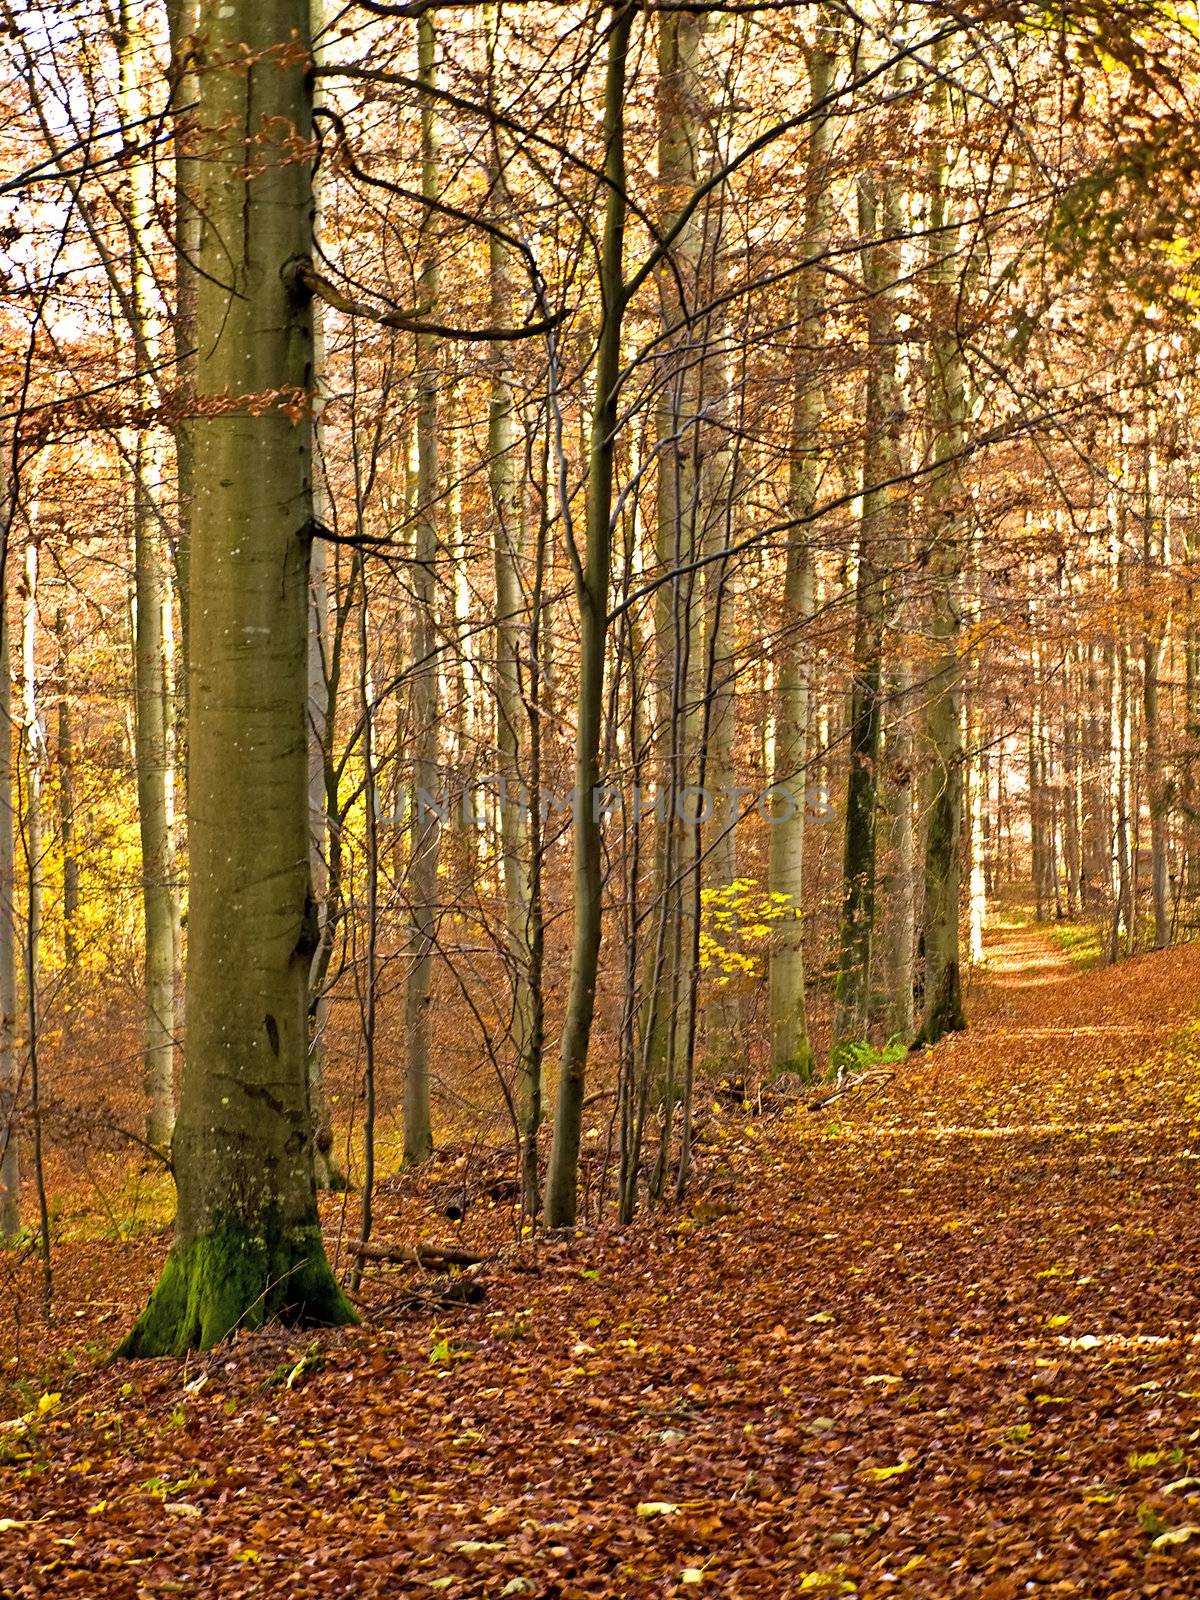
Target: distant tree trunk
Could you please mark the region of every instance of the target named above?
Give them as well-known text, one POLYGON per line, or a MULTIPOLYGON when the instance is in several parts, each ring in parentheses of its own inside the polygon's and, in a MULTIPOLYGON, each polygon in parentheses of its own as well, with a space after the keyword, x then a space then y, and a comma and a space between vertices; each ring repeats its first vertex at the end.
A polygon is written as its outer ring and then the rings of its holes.
POLYGON ((1080 914, 1082 871, 1081 846, 1082 790, 1080 739, 1080 724, 1077 693, 1078 667, 1075 649, 1067 652, 1065 671, 1063 766, 1064 790, 1064 850, 1066 861, 1066 908, 1068 917, 1075 918, 1080 914))
MULTIPOLYGON (((662 580, 654 596, 655 713, 661 752, 657 776, 665 801, 657 817, 655 863, 655 914, 647 943, 643 1026, 645 1067, 659 1099, 672 1099, 685 1041, 687 952, 696 881, 695 829, 683 823, 677 801, 684 788, 694 782, 703 667, 698 626, 698 580, 692 565, 704 536, 702 426, 707 320, 696 320, 697 303, 703 296, 704 217, 697 212, 684 224, 658 276, 664 343, 655 420, 657 469, 655 558, 662 580)), ((665 11, 659 16, 657 100, 659 230, 669 234, 692 194, 702 166, 706 16, 665 11)))
POLYGON ((1040 685, 1035 679, 1028 745, 1028 778, 1031 866, 1036 918, 1040 923, 1048 919, 1048 874, 1047 866, 1048 847, 1046 821, 1045 784, 1042 766, 1042 737, 1040 703, 1040 685))
MULTIPOLYGON (((738 821, 736 755, 738 723, 738 663, 736 633, 738 579, 731 553, 738 539, 738 480, 741 476, 740 445, 732 442, 739 430, 730 398, 741 389, 728 356, 720 354, 707 363, 708 377, 705 410, 716 415, 715 438, 706 451, 701 471, 702 509, 706 570, 702 738, 703 784, 713 797, 713 818, 703 829, 704 890, 726 899, 738 879, 738 821)), ((709 1067, 740 1066, 744 1055, 744 1035, 739 998, 725 990, 710 995, 704 1016, 704 1045, 709 1067)), ((714 225, 706 249, 714 261, 700 291, 708 300, 716 299, 726 278, 720 267, 720 232, 714 225)), ((727 319, 721 319, 725 331, 716 335, 720 352, 727 351, 733 343, 727 319)), ((693 1069, 689 1045, 684 1063, 685 1095, 689 1100, 693 1069)), ((702 338, 706 346, 713 342, 709 317, 702 338)), ((689 994, 689 1006, 696 1007, 699 996, 689 994)), ((733 936, 736 949, 740 934, 735 926, 733 936)), ((690 1128, 690 1109, 685 1114, 690 1128)))
POLYGON ((1112 831, 1116 886, 1110 946, 1110 959, 1114 962, 1120 959, 1123 943, 1127 951, 1131 949, 1135 933, 1132 847, 1130 834, 1131 820, 1130 738, 1128 684, 1128 648, 1123 641, 1117 641, 1111 649, 1111 793, 1112 831))
MULTIPOLYGON (((430 1107, 430 1009, 437 914, 440 821, 434 804, 422 804, 422 793, 431 800, 438 789, 439 722, 437 708, 438 667, 435 610, 437 592, 439 461, 438 424, 439 342, 434 334, 417 335, 417 507, 413 572, 413 659, 410 704, 414 742, 414 829, 408 881, 411 900, 411 922, 405 1004, 407 1054, 404 1103, 404 1164, 420 1164, 430 1157, 433 1147, 430 1107)), ((436 41, 431 13, 422 13, 418 24, 421 112, 422 194, 428 203, 437 200, 439 177, 438 133, 433 93, 437 86, 436 41)), ((420 285, 422 303, 436 304, 439 278, 436 213, 428 207, 424 215, 420 285)))
MULTIPOLYGON (((1131 807, 1132 791, 1130 736, 1129 648, 1118 621, 1108 648, 1109 688, 1108 751, 1110 842, 1114 890, 1109 953, 1111 962, 1119 961, 1123 948, 1131 950, 1135 935, 1134 874, 1131 807)), ((1123 426, 1113 448, 1106 510, 1108 549, 1109 589, 1117 605, 1126 584, 1127 554, 1126 550, 1127 502, 1122 488, 1128 477, 1127 437, 1123 426)))
POLYGON ((1061 787, 1055 754, 1054 727, 1052 717, 1044 726, 1044 769, 1047 775, 1047 789, 1049 808, 1048 870, 1050 875, 1055 921, 1061 921, 1063 916, 1060 866, 1061 852, 1060 799, 1061 787))
MULTIPOLYGON (((888 713, 884 757, 883 809, 887 836, 888 864, 880 886, 884 910, 879 951, 880 985, 882 1000, 881 1018, 887 1038, 910 1039, 914 1024, 913 978, 916 947, 916 841, 913 818, 914 745, 910 705, 913 689, 913 671, 906 658, 892 660, 887 682, 888 713)), ((896 606, 898 617, 904 612, 896 606)))
POLYGON ((969 751, 969 796, 968 817, 969 839, 969 878, 968 901, 969 958, 974 965, 984 960, 984 938, 987 916, 986 859, 987 758, 984 748, 984 728, 979 700, 974 697, 968 733, 969 751))
MULTIPOLYGON (((376 1090, 376 1032, 378 965, 378 897, 379 877, 378 816, 375 801, 375 709, 369 650, 370 607, 365 555, 359 553, 356 565, 361 583, 359 614, 359 707, 361 719, 363 772, 367 798, 364 827, 366 885, 364 970, 359 986, 364 1097, 363 1138, 363 1172, 359 1241, 365 1247, 371 1238, 375 1192, 377 1095, 376 1090)), ((362 1256, 358 1258, 350 1285, 356 1292, 361 1280, 362 1256)))
POLYGON ((50 1220, 45 1179, 42 1106, 40 1082, 40 976, 44 881, 42 794, 47 742, 38 707, 36 668, 37 597, 39 562, 37 499, 29 510, 29 533, 25 543, 21 592, 22 612, 22 737, 25 759, 25 801, 22 819, 27 914, 24 958, 25 1044, 29 1067, 30 1108, 33 1133, 33 1168, 39 1211, 39 1242, 45 1315, 50 1317, 52 1286, 50 1220))
MULTIPOLYGON (((62 915, 63 919, 64 959, 68 967, 73 967, 78 955, 76 927, 79 905, 79 864, 76 853, 75 834, 75 781, 73 736, 68 689, 69 675, 68 627, 63 607, 56 610, 55 627, 58 649, 57 676, 57 729, 56 756, 59 808, 59 836, 63 877, 62 915)), ((5 723, 0 713, 0 731, 5 723)))
MULTIPOLYGON (((330 733, 329 590, 327 541, 319 536, 314 540, 310 559, 307 664, 308 686, 308 791, 311 877, 321 936, 310 973, 308 1078, 313 1127, 315 1175, 319 1189, 343 1190, 347 1183, 335 1157, 331 1108, 325 1086, 326 1038, 328 1022, 327 967, 324 946, 337 910, 332 902, 332 876, 330 872, 327 779, 330 733)), ((326 403, 326 312, 320 304, 313 304, 313 365, 316 393, 313 404, 313 516, 318 528, 333 528, 335 516, 320 426, 326 403)), ((310 0, 315 58, 320 61, 333 0, 310 0)), ((319 168, 313 179, 314 235, 321 242, 323 210, 323 182, 319 168)))
MULTIPOLYGON (((445 485, 445 533, 442 544, 450 566, 450 581, 443 585, 445 593, 443 632, 447 647, 440 652, 448 695, 452 761, 458 783, 465 789, 469 781, 473 752, 477 746, 475 707, 478 678, 475 644, 471 627, 470 552, 464 537, 463 506, 464 467, 463 452, 463 382, 456 372, 445 380, 445 419, 442 432, 446 442, 445 485)), ((472 818, 472 808, 461 804, 451 813, 464 830, 466 848, 476 860, 486 859, 486 832, 472 818)))
MULTIPOLYGON (((797 274, 794 307, 797 343, 792 356, 792 410, 789 441, 787 507, 790 524, 785 562, 783 632, 780 644, 773 786, 790 798, 774 817, 770 833, 770 891, 786 897, 787 916, 780 921, 770 957, 769 980, 771 1072, 796 1072, 810 1078, 816 1065, 808 1034, 803 947, 805 903, 803 889, 807 791, 811 783, 809 756, 813 646, 807 631, 817 608, 813 518, 824 468, 820 429, 826 410, 825 375, 822 364, 828 314, 825 273, 821 265, 831 239, 834 199, 830 165, 839 124, 833 116, 819 109, 810 127, 805 174, 805 219, 799 243, 800 259, 818 264, 797 274)), ((837 63, 835 14, 823 7, 817 14, 817 39, 808 57, 809 96, 815 108, 828 106, 837 63)))
MULTIPOLYGON (((321 938, 313 960, 309 1014, 308 1073, 313 1129, 315 1174, 319 1189, 344 1189, 345 1180, 333 1151, 333 1127, 325 1080, 328 996, 325 990, 324 934, 328 921, 337 914, 332 904, 327 802, 327 745, 329 733, 327 668, 329 599, 327 545, 319 538, 314 541, 309 586, 308 691, 308 787, 310 866, 321 938)), ((322 502, 327 496, 322 463, 314 464, 314 504, 317 523, 328 525, 322 502)), ((314 407, 314 424, 320 419, 314 407)))
MULTIPOLYGON (((176 901, 172 790, 174 779, 172 753, 173 711, 169 696, 168 664, 171 603, 161 505, 162 489, 159 449, 149 427, 138 427, 132 441, 132 511, 135 605, 134 656, 136 750, 144 925, 143 1079, 147 1102, 146 1140, 163 1149, 169 1144, 174 1123, 175 970, 178 910, 176 901)), ((140 150, 130 163, 126 219, 130 250, 130 308, 137 325, 137 343, 155 355, 162 345, 153 270, 146 253, 154 216, 154 171, 147 153, 140 150)), ((147 43, 140 33, 131 0, 122 0, 119 21, 120 100, 123 116, 133 126, 143 108, 147 43)), ((152 375, 140 373, 136 385, 139 408, 151 411, 156 396, 152 375)))
MULTIPOLYGON (((523 732, 526 714, 521 688, 521 646, 527 612, 521 584, 522 534, 525 524, 517 447, 517 415, 514 400, 511 348, 498 342, 492 350, 488 418, 488 465, 493 523, 493 558, 496 606, 495 669, 496 735, 500 785, 499 814, 508 953, 512 969, 512 1031, 517 1070, 517 1104, 525 1207, 529 1216, 536 1215, 540 1202, 537 1145, 543 1096, 540 1028, 535 1031, 534 998, 530 984, 531 941, 541 908, 532 902, 526 854, 529 843, 519 798, 527 778, 523 732)), ((492 318, 496 326, 513 326, 512 252, 499 231, 489 234, 489 270, 492 318)), ((508 212, 503 146, 497 129, 496 165, 490 175, 493 218, 502 228, 508 212)), ((489 50, 494 49, 495 10, 489 11, 489 50)))
POLYGON ((1103 646, 1097 643, 1086 646, 1086 709, 1084 715, 1084 741, 1086 806, 1084 856, 1084 878, 1081 884, 1081 905, 1083 909, 1107 905, 1113 892, 1111 834, 1111 809, 1105 779, 1108 754, 1106 693, 1103 679, 1104 657, 1103 646))
MULTIPOLYGON (((1159 683, 1164 650, 1164 627, 1155 610, 1156 598, 1152 590, 1146 607, 1143 637, 1143 712, 1146 788, 1151 832, 1151 896, 1156 948, 1163 949, 1171 942, 1168 846, 1169 821, 1167 783, 1162 748, 1159 683)), ((1158 417, 1154 404, 1146 408, 1143 498, 1143 554, 1145 583, 1152 585, 1167 565, 1169 554, 1161 501, 1157 439, 1158 417)))
POLYGON ((603 127, 605 197, 599 268, 602 313, 595 358, 595 401, 589 438, 584 550, 571 553, 580 631, 575 758, 575 798, 573 884, 574 923, 570 980, 560 1051, 560 1071, 546 1191, 545 1220, 550 1227, 571 1225, 576 1221, 578 1170, 586 1066, 594 1011, 602 922, 602 871, 600 825, 597 808, 611 555, 611 513, 622 326, 626 300, 622 258, 626 215, 624 129, 626 64, 634 7, 623 3, 614 5, 609 28, 603 127))
MULTIPOLYGON (((977 965, 984 960, 984 936, 987 914, 986 851, 986 826, 988 789, 983 660, 980 652, 976 651, 971 666, 967 702, 963 709, 964 741, 966 747, 968 858, 968 949, 970 962, 977 965)), ((977 526, 970 540, 971 599, 969 605, 969 616, 973 628, 977 630, 980 621, 982 580, 980 539, 977 526)))
POLYGON ((962 839, 963 756, 960 707, 961 671, 959 656, 962 523, 960 459, 966 437, 967 405, 963 351, 957 326, 958 230, 953 224, 948 145, 951 111, 947 80, 940 76, 933 89, 933 143, 929 206, 929 268, 931 292, 932 465, 926 507, 929 524, 927 574, 930 585, 930 633, 936 660, 927 690, 926 737, 930 764, 927 790, 924 913, 924 1011, 917 1042, 931 1045, 948 1032, 966 1027, 961 991, 959 924, 962 839))
POLYGON ((12 555, 11 543, 12 499, 3 458, 6 452, 0 452, 0 629, 0 1239, 11 1239, 19 1232, 21 1160, 18 1119, 20 1075, 17 1047, 17 961, 14 802, 14 729, 8 609, 12 555))
POLYGON ((872 949, 875 929, 876 830, 883 717, 882 678, 887 573, 900 554, 904 506, 898 483, 902 473, 903 399, 897 377, 897 292, 900 274, 899 245, 893 241, 903 221, 894 181, 881 194, 873 174, 863 173, 858 182, 859 231, 862 247, 864 288, 867 294, 868 362, 864 426, 862 511, 856 582, 854 649, 843 864, 843 891, 834 1031, 835 1048, 865 1042, 870 1014, 872 949))
POLYGON ((36 654, 39 551, 37 528, 37 505, 30 510, 30 534, 24 545, 21 597, 22 607, 21 657, 22 661, 22 733, 25 755, 26 786, 23 812, 27 899, 26 956, 25 969, 31 1038, 36 1028, 44 891, 43 786, 47 746, 45 730, 38 708, 36 654))
POLYGON ((177 395, 181 414, 173 425, 177 478, 177 535, 174 556, 182 654, 185 667, 179 678, 180 698, 186 714, 190 582, 191 522, 196 489, 194 460, 193 419, 197 361, 196 340, 197 263, 200 233, 200 215, 195 202, 196 180, 185 124, 199 91, 195 60, 199 0, 165 0, 172 65, 172 107, 174 114, 174 256, 175 300, 172 327, 177 395))
MULTIPOLYGON (((1198 812, 1200 789, 1196 779, 1197 743, 1200 739, 1200 630, 1192 620, 1197 614, 1197 597, 1194 583, 1189 578, 1185 583, 1184 600, 1186 623, 1183 632, 1184 676, 1184 730, 1185 756, 1182 781, 1185 857, 1183 890, 1189 906, 1189 921, 1195 917, 1195 908, 1200 896, 1200 830, 1198 812)), ((1197 494, 1193 486, 1185 526, 1183 554, 1185 573, 1193 572, 1199 543, 1197 539, 1197 494)))
POLYGON ((311 316, 298 271, 312 250, 310 173, 294 146, 311 135, 307 61, 309 0, 232 0, 207 12, 203 47, 212 61, 245 60, 241 70, 201 70, 196 145, 202 227, 198 261, 198 395, 210 403, 194 425, 196 481, 192 563, 189 984, 186 1052, 173 1150, 178 1196, 175 1240, 151 1301, 119 1353, 155 1355, 209 1347, 238 1327, 256 1327, 274 1316, 289 1322, 343 1323, 354 1319, 326 1261, 316 1206, 307 1068, 306 983, 318 929, 310 881, 306 773, 308 563, 312 532, 311 424, 304 404, 285 411, 277 397, 308 397, 313 367, 311 316))

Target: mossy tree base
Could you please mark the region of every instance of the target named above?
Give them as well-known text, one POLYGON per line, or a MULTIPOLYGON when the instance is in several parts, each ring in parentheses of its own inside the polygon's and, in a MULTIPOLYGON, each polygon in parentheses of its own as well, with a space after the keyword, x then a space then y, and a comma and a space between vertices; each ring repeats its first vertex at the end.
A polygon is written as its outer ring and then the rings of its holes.
POLYGON ((794 1077, 805 1083, 816 1083, 820 1076, 815 1054, 810 1047, 806 1047, 796 1051, 790 1058, 774 1061, 771 1066, 767 1083, 774 1082, 782 1077, 794 1077))
POLYGON ((319 1192, 332 1193, 349 1193, 351 1186, 348 1179, 335 1157, 330 1154, 325 1154, 318 1150, 314 1158, 316 1186, 319 1192))
POLYGON ((957 980, 957 968, 953 967, 949 972, 944 994, 928 1007, 921 1027, 909 1048, 915 1050, 924 1046, 931 1046, 950 1033, 965 1031, 968 1025, 961 998, 961 993, 957 980))
POLYGON ((159 1281, 142 1316, 114 1353, 118 1357, 156 1357, 210 1348, 238 1329, 256 1329, 273 1320, 292 1325, 350 1325, 358 1319, 335 1279, 316 1228, 283 1230, 277 1224, 256 1234, 240 1223, 226 1221, 210 1232, 172 1249, 159 1281))

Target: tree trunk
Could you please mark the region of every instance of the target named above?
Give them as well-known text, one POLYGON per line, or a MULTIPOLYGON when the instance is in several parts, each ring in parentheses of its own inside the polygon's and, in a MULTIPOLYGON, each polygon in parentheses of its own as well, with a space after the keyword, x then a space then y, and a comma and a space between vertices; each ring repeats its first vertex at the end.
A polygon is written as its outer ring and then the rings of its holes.
POLYGON ((902 216, 894 183, 879 194, 874 176, 866 172, 859 177, 858 202, 864 286, 867 295, 868 361, 864 426, 862 510, 856 581, 855 626, 843 864, 843 893, 835 999, 834 1050, 866 1041, 870 1013, 872 948, 875 922, 876 829, 882 725, 882 671, 887 569, 898 561, 905 510, 898 483, 902 470, 903 400, 897 379, 896 296, 900 273, 899 246, 891 241, 900 230, 902 216))
POLYGON ((929 213, 930 333, 932 429, 932 463, 926 507, 930 527, 926 571, 931 590, 930 632, 934 658, 927 695, 926 727, 929 767, 926 807, 924 922, 925 973, 923 1018, 916 1042, 931 1045, 947 1033, 967 1026, 962 1002, 959 945, 960 882, 963 827, 963 755, 960 705, 961 671, 959 656, 962 523, 960 459, 966 436, 965 364, 957 326, 958 229, 953 226, 947 139, 952 112, 946 80, 939 77, 933 93, 933 141, 929 213))
MULTIPOLYGON (((783 633, 780 646, 773 788, 787 800, 771 819, 769 885, 788 913, 779 923, 770 958, 769 989, 771 1072, 795 1072, 810 1078, 816 1065, 808 1034, 803 947, 804 925, 803 876, 808 772, 812 645, 807 633, 817 607, 813 517, 824 472, 820 428, 827 407, 822 362, 828 316, 825 273, 819 264, 798 273, 795 296, 796 340, 789 447, 787 507, 790 524, 785 564, 783 633)), ((818 111, 809 135, 805 184, 805 220, 799 243, 800 259, 820 263, 828 251, 832 227, 834 194, 829 169, 838 127, 834 117, 818 111)), ((822 8, 817 17, 818 38, 808 57, 809 93, 813 106, 826 106, 833 86, 836 62, 834 14, 822 8)))
MULTIPOLYGON (((672 1098, 684 1041, 686 962, 695 882, 694 829, 682 824, 676 798, 694 779, 696 732, 701 696, 701 654, 698 635, 698 578, 691 568, 702 533, 701 411, 705 362, 698 350, 708 323, 696 321, 704 241, 703 208, 685 223, 659 273, 663 347, 660 395, 655 414, 657 473, 655 560, 662 580, 654 596, 655 713, 661 752, 657 776, 664 803, 657 816, 655 859, 655 915, 647 944, 643 1020, 645 1069, 659 1097, 672 1098)), ((659 18, 657 104, 659 231, 665 235, 674 227, 698 180, 702 139, 704 15, 664 12, 659 18)))
MULTIPOLYGON (((968 691, 962 713, 966 768, 968 960, 973 966, 982 963, 984 956, 984 936, 987 913, 986 831, 988 787, 983 665, 982 653, 976 649, 971 662, 968 691)), ((982 575, 981 546, 978 526, 973 524, 969 544, 970 597, 967 612, 972 630, 978 635, 981 614, 982 575)))
POLYGON ((1066 861, 1066 910, 1069 918, 1077 918, 1081 909, 1082 860, 1081 848, 1082 790, 1080 740, 1080 725, 1077 690, 1079 672, 1076 652, 1074 648, 1068 650, 1065 665, 1065 690, 1063 712, 1064 850, 1066 861))
MULTIPOLYGON (((307 663, 308 687, 308 795, 311 875, 321 938, 310 972, 308 1079, 313 1125, 315 1177, 319 1189, 344 1191, 347 1182, 335 1156, 331 1109, 325 1087, 326 1038, 329 1004, 325 986, 328 962, 323 959, 325 939, 332 933, 331 921, 336 917, 329 861, 327 774, 331 728, 330 703, 328 542, 319 536, 313 542, 310 561, 307 663)), ((313 365, 316 393, 313 404, 313 516, 318 528, 332 528, 335 519, 320 425, 326 402, 326 312, 319 302, 313 305, 313 365)), ((321 60, 332 0, 310 0, 315 59, 321 60)), ((314 234, 321 243, 323 181, 319 168, 313 179, 314 234)))
POLYGON ((887 696, 889 708, 886 732, 883 807, 887 831, 888 865, 880 886, 884 909, 880 943, 881 1018, 887 1038, 911 1039, 914 1023, 914 966, 916 950, 916 840, 913 815, 914 744, 910 706, 913 689, 913 672, 907 660, 896 660, 889 671, 887 696))
MULTIPOLYGON (((439 787, 438 661, 435 612, 437 592, 439 462, 438 455, 438 340, 431 334, 417 335, 417 506, 413 571, 413 658, 410 703, 414 751, 413 771, 415 794, 412 851, 408 880, 411 902, 408 970, 405 993, 406 1061, 404 1108, 404 1164, 422 1164, 432 1153, 429 1050, 434 939, 436 935, 440 817, 431 801, 439 787)), ((422 194, 431 203, 438 194, 438 137, 433 95, 437 81, 435 32, 429 12, 419 17, 419 79, 421 91, 422 194)), ((424 215, 420 285, 422 303, 432 308, 438 298, 437 215, 429 208, 424 215)))
POLYGON ((8 594, 10 583, 12 501, 5 462, 0 465, 0 627, 0 1239, 12 1239, 20 1230, 20 1185, 21 1169, 18 1112, 20 1076, 17 1048, 17 962, 14 803, 14 731, 8 611, 8 594))
POLYGON ((573 1225, 576 1219, 578 1167, 586 1067, 594 1010, 602 924, 602 874, 600 820, 597 811, 606 635, 611 561, 611 520, 615 434, 617 426, 621 336, 626 297, 623 275, 623 251, 626 214, 624 136, 626 62, 634 8, 624 3, 614 6, 609 30, 604 102, 604 155, 605 199, 599 270, 602 312, 595 359, 595 401, 589 438, 584 550, 571 552, 580 632, 575 753, 575 798, 573 880, 574 922, 570 979, 560 1052, 560 1071, 546 1189, 545 1220, 550 1227, 573 1225))
MULTIPOLYGON (((74 745, 69 696, 69 632, 64 609, 60 607, 56 610, 55 629, 58 649, 57 668, 57 729, 56 752, 59 810, 59 842, 62 861, 63 885, 62 905, 64 960, 68 968, 73 967, 78 955, 76 927, 79 905, 79 862, 76 854, 75 825, 76 794, 75 790, 74 745)), ((0 715, 0 728, 4 719, 0 715)))
POLYGON ((208 12, 196 136, 202 224, 198 264, 198 394, 210 403, 194 426, 196 481, 192 574, 190 826, 191 868, 187 1038, 180 1104, 173 1145, 178 1201, 175 1241, 149 1304, 119 1353, 154 1355, 209 1347, 238 1327, 257 1327, 273 1316, 289 1322, 345 1323, 354 1319, 326 1260, 316 1205, 307 1069, 306 990, 317 927, 310 882, 306 776, 308 562, 312 531, 311 426, 307 405, 314 379, 310 308, 295 271, 312 253, 310 168, 293 147, 312 132, 307 78, 308 0, 231 0, 208 12), (243 61, 236 73, 214 64, 243 61))
POLYGON ((22 669, 22 736, 25 754, 26 786, 24 810, 24 850, 27 885, 27 912, 25 973, 31 1038, 36 1028, 44 892, 43 815, 42 796, 47 746, 44 725, 39 714, 36 669, 37 598, 39 571, 38 517, 36 502, 30 510, 30 532, 24 547, 21 595, 22 609, 21 651, 22 669))
POLYGON ((1155 406, 1147 405, 1143 495, 1144 557, 1144 582, 1152 588, 1146 608, 1143 636, 1143 714, 1146 784, 1151 836, 1151 896, 1156 948, 1163 949, 1171 942, 1168 846, 1169 821, 1167 780, 1162 750, 1159 683, 1164 651, 1164 627, 1156 613, 1153 583, 1167 565, 1169 554, 1162 510, 1157 443, 1158 420, 1155 406))
MULTIPOLYGON (((526 716, 521 687, 521 645, 527 608, 521 586, 522 533, 525 525, 517 448, 517 417, 513 391, 512 350, 501 342, 492 350, 488 418, 488 465, 493 521, 493 557, 496 608, 495 667, 496 740, 500 786, 499 816, 508 956, 512 971, 512 1032, 517 1071, 517 1107, 526 1214, 535 1216, 540 1204, 536 1143, 542 1116, 543 1091, 540 1029, 535 1030, 534 999, 530 984, 531 943, 540 908, 532 903, 526 853, 529 842, 519 799, 527 777, 523 731, 526 716)), ((499 232, 489 234, 489 269, 492 319, 496 326, 512 326, 513 295, 511 250, 499 232)), ((504 154, 497 128, 497 160, 491 175, 491 211, 498 228, 504 227, 508 212, 504 154)), ((489 12, 489 50, 494 49, 496 19, 494 8, 489 12)))
POLYGON ((174 251, 175 301, 172 325, 177 393, 181 414, 173 425, 177 478, 177 531, 174 554, 182 655, 185 666, 179 680, 185 722, 188 673, 191 523, 196 488, 193 431, 197 356, 196 343, 197 263, 200 234, 200 214, 195 202, 196 178, 184 125, 199 92, 194 59, 199 0, 165 0, 173 74, 172 107, 174 114, 174 251))
MULTIPOLYGON (((172 710, 168 682, 168 642, 171 618, 167 557, 161 514, 162 486, 158 443, 149 427, 139 427, 132 437, 132 512, 135 604, 134 655, 136 757, 144 919, 143 1083, 147 1101, 146 1142, 164 1149, 169 1144, 174 1123, 175 967, 177 940, 173 814, 172 710)), ((137 326, 137 343, 153 356, 162 348, 162 333, 152 269, 145 254, 154 219, 153 169, 146 152, 138 152, 129 166, 129 193, 126 215, 130 252, 130 309, 137 326)), ((145 99, 143 82, 146 48, 129 0, 123 0, 119 20, 120 105, 130 126, 140 117, 145 99)), ((140 373, 136 385, 139 409, 152 410, 156 394, 150 373, 140 373)))

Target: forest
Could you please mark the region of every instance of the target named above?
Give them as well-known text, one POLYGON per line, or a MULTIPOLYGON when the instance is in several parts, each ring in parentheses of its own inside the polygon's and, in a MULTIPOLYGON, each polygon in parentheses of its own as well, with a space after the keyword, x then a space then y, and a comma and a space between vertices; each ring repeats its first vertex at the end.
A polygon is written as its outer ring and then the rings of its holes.
POLYGON ((1200 1593, 1200 1219, 1200 60, 1194 0, 0 0, 0 1596, 43 1596, 856 1597, 1105 1600, 1200 1593))

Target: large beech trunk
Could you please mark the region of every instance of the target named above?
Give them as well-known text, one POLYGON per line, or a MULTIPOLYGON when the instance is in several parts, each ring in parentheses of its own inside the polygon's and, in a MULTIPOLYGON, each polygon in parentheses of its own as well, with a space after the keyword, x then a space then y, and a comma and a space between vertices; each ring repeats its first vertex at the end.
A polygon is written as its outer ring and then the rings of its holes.
POLYGON ((317 927, 310 883, 306 794, 307 592, 312 509, 310 394, 313 382, 312 322, 296 273, 311 251, 312 205, 309 165, 294 149, 310 132, 307 0, 233 0, 207 15, 196 139, 200 215, 197 389, 203 413, 194 424, 196 492, 192 560, 190 833, 191 865, 187 1038, 179 1113, 172 1145, 179 1200, 174 1243, 149 1304, 119 1353, 153 1355, 211 1346, 234 1330, 267 1321, 343 1323, 354 1319, 326 1260, 317 1214, 306 1058, 307 980, 317 927))

